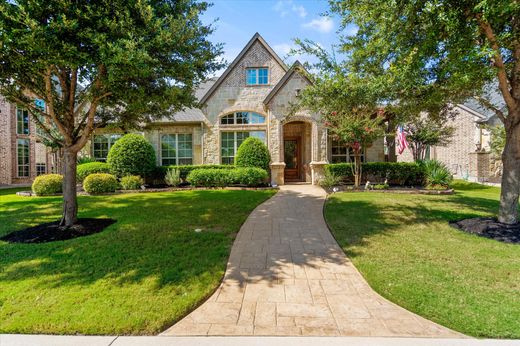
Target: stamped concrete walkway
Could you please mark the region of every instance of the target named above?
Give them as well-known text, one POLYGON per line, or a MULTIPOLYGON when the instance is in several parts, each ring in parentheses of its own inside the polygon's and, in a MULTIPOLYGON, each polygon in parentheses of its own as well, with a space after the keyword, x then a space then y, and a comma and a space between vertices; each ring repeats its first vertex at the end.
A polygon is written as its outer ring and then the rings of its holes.
POLYGON ((321 188, 308 185, 283 186, 275 196, 258 207, 249 217, 238 234, 232 249, 223 283, 209 299, 193 312, 166 331, 161 335, 271 335, 370 336, 435 337, 455 338, 464 336, 414 314, 384 299, 372 290, 341 249, 326 226, 322 212, 325 194, 321 188))

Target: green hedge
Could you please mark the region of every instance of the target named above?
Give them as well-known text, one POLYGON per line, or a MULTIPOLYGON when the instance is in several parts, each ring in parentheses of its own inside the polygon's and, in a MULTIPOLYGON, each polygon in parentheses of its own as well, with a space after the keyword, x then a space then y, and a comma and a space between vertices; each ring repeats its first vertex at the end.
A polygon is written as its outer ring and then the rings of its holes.
POLYGON ((86 192, 90 194, 95 194, 104 193, 115 192, 119 186, 116 176, 111 174, 101 173, 96 173, 90 175, 86 177, 84 181, 83 186, 86 192))
POLYGON ((190 172, 196 169, 223 169, 227 170, 236 168, 234 165, 212 165, 209 164, 205 165, 181 165, 159 166, 155 168, 153 173, 148 179, 149 182, 156 184, 163 184, 165 183, 164 179, 168 169, 170 168, 174 168, 179 170, 181 179, 186 180, 186 179, 190 172))
POLYGON ((52 195, 57 194, 62 192, 63 176, 58 174, 47 174, 41 175, 36 177, 32 185, 32 191, 38 196, 52 195))
POLYGON ((264 184, 269 176, 266 171, 260 168, 252 167, 242 167, 244 168, 226 169, 209 169, 205 168, 192 170, 188 175, 186 180, 193 186, 214 187, 222 187, 237 184, 249 186, 258 186, 264 184))
POLYGON ((269 168, 270 158, 270 154, 268 149, 264 142, 258 138, 252 137, 248 137, 239 147, 236 154, 235 161, 235 165, 239 167, 256 167, 264 169, 266 172, 269 168))
POLYGON ((110 167, 107 163, 103 162, 88 162, 90 163, 85 163, 77 165, 77 181, 79 182, 83 182, 86 177, 91 174, 96 173, 110 173, 110 167))
MULTIPOLYGON (((387 178, 390 185, 413 186, 423 186, 425 182, 425 170, 423 165, 413 162, 368 162, 362 164, 362 182, 370 181, 373 183, 383 183, 387 178)), ((325 166, 326 172, 342 178, 343 181, 348 182, 353 182, 352 163, 339 163, 337 164, 329 164, 325 166)))

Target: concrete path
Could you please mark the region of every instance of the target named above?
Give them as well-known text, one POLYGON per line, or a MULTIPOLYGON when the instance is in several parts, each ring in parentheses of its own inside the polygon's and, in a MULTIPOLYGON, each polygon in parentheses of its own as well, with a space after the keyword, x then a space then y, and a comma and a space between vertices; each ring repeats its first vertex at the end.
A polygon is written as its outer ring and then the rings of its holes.
POLYGON ((450 346, 520 346, 520 340, 480 340, 474 339, 420 338, 342 337, 210 337, 181 337, 145 336, 69 336, 33 335, 0 335, 0 346, 7 346, 137 346, 189 346, 193 345, 200 346, 273 346, 277 345, 290 346, 314 346, 318 345, 331 346, 450 346))
POLYGON ((211 297, 197 309, 161 335, 269 335, 292 336, 304 335, 325 336, 373 336, 458 338, 462 335, 418 316, 384 299, 373 291, 346 256, 329 231, 323 217, 324 191, 320 188, 309 185, 282 186, 279 193, 255 209, 240 230, 232 249, 223 283, 211 297))

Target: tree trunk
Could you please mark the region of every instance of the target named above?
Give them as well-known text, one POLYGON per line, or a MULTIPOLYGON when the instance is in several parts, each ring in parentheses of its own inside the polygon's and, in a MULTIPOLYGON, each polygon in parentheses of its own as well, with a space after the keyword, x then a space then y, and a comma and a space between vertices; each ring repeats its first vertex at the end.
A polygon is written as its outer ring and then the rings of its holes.
POLYGON ((354 184, 356 188, 360 186, 361 182, 361 177, 362 173, 361 171, 361 167, 360 150, 355 150, 354 153, 354 184))
POLYGON ((498 221, 507 224, 514 224, 518 222, 518 208, 520 192, 520 125, 510 128, 509 129, 506 124, 506 138, 504 150, 502 154, 503 170, 501 189, 500 205, 498 221))
POLYGON ((62 169, 64 178, 63 181, 63 216, 60 225, 65 226, 71 226, 77 222, 77 212, 78 208, 77 203, 76 180, 77 152, 65 148, 63 155, 63 169, 62 169))

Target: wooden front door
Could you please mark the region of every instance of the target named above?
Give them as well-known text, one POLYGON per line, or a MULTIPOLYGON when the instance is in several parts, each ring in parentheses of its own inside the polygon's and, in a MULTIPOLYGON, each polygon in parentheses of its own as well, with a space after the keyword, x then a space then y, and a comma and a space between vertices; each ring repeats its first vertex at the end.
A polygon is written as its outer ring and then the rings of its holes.
POLYGON ((285 181, 297 181, 301 180, 301 154, 300 139, 295 137, 296 138, 288 138, 284 139, 284 161, 286 165, 285 168, 284 175, 285 181))

